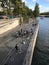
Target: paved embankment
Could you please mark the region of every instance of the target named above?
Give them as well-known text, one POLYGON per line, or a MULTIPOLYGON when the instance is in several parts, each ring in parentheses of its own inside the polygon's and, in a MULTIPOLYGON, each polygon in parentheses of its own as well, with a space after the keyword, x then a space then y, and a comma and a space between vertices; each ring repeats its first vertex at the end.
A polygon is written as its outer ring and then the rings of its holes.
POLYGON ((32 22, 28 24, 24 24, 21 27, 19 26, 11 30, 9 33, 6 32, 6 35, 4 36, 4 34, 3 34, 3 37, 0 37, 0 65, 8 64, 8 65, 25 65, 25 64, 28 64, 28 65, 31 64, 32 56, 33 55, 34 47, 35 47, 35 42, 37 37, 37 32, 38 32, 38 25, 35 26, 32 26, 32 22), (19 37, 19 38, 15 38, 11 36, 16 33, 16 31, 20 30, 21 28, 30 30, 31 28, 33 28, 34 32, 32 36, 29 35, 28 37, 19 37), (15 45, 17 44, 19 48, 19 50, 17 52, 15 48, 15 45), (22 44, 22 41, 25 41, 25 44, 22 44), (28 37, 30 37, 28 38, 28 37), (1 50, 3 50, 1 51, 1 50), (5 54, 3 55, 3 54, 5 54), (25 60, 25 59, 27 59, 25 60), (28 60, 28 59, 30 59, 28 60), (28 63, 30 63, 28 64, 28 63))
POLYGON ((38 36, 39 24, 38 26, 37 24, 36 29, 33 36, 32 37, 31 41, 28 48, 27 53, 24 60, 23 65, 31 65, 33 55, 35 46, 36 44, 37 34, 38 36))

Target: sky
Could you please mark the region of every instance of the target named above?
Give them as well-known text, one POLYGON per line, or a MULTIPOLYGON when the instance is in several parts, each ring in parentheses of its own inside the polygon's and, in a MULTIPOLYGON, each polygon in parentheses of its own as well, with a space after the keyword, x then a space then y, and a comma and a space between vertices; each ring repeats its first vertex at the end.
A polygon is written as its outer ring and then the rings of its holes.
POLYGON ((25 3, 30 9, 34 10, 34 9, 36 2, 39 4, 40 12, 49 12, 49 0, 22 0, 24 3, 25 1, 25 3))

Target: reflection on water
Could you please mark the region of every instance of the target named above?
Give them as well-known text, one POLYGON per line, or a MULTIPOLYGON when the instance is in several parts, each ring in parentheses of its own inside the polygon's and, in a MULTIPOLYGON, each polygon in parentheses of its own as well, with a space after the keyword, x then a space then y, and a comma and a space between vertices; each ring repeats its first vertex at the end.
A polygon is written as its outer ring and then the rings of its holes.
POLYGON ((49 65, 49 18, 45 18, 41 19, 39 17, 39 25, 40 27, 37 41, 35 49, 33 58, 32 63, 32 65, 49 65))

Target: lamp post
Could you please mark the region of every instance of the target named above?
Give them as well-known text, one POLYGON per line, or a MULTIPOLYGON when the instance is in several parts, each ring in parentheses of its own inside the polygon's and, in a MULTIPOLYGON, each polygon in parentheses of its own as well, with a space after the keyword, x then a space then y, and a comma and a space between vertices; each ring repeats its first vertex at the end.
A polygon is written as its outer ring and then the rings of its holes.
MULTIPOLYGON (((24 23, 23 22, 22 12, 20 15, 20 24, 24 23)), ((23 6, 23 5, 21 5, 20 7, 22 10, 23 6)))
MULTIPOLYGON (((23 4, 19 7, 22 9, 23 9, 23 4)), ((22 10, 21 17, 23 12, 22 10)))
POLYGON ((11 7, 11 14, 13 17, 13 13, 14 7, 11 7))

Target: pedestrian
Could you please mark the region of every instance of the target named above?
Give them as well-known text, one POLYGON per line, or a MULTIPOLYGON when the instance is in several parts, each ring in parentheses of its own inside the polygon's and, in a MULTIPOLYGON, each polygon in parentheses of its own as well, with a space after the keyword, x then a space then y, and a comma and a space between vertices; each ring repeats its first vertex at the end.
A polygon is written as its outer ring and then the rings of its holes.
POLYGON ((31 32, 33 36, 33 29, 31 27, 31 32))
POLYGON ((16 49, 17 51, 18 49, 17 43, 15 47, 16 49))

